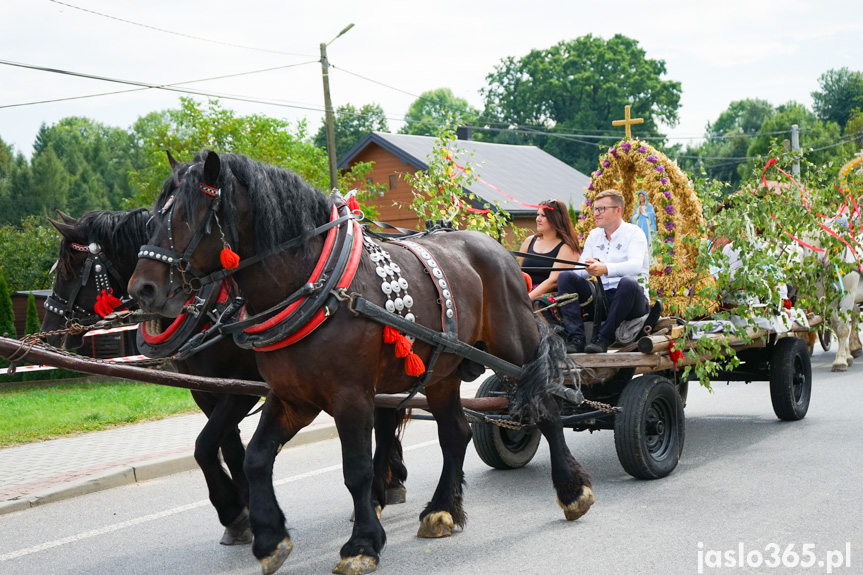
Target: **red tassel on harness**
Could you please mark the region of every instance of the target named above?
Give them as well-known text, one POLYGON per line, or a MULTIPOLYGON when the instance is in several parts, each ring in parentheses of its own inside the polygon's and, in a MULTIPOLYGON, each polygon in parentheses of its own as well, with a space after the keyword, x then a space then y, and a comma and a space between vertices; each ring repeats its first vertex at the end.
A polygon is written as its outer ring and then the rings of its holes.
POLYGON ((231 250, 229 246, 225 245, 220 255, 220 260, 223 268, 228 269, 233 269, 238 267, 240 260, 240 256, 231 250))
POLYGON ((533 289, 532 279, 528 273, 524 272, 522 272, 526 283, 528 293, 529 292, 533 289))
POLYGON ((388 344, 395 343, 400 333, 393 327, 388 325, 384 327, 383 334, 383 341, 388 344))
POLYGON ((396 357, 401 358, 408 356, 411 351, 412 346, 408 339, 404 335, 399 335, 395 343, 395 353, 396 357))
POLYGON ((417 377, 421 375, 425 372, 425 367, 423 362, 416 353, 410 352, 405 359, 405 372, 410 376, 417 377))
POLYGON ((97 297, 94 307, 94 311, 102 317, 106 316, 113 312, 116 308, 122 304, 122 301, 114 296, 110 291, 102 290, 100 294, 97 297))
POLYGON ((360 207, 355 197, 351 196, 347 201, 348 207, 351 212, 356 215, 360 215, 361 211, 360 207))

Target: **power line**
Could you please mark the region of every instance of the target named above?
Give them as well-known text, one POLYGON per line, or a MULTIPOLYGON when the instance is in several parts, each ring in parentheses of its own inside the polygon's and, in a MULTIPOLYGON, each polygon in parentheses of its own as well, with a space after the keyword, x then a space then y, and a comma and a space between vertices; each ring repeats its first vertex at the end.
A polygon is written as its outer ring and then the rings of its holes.
POLYGON ((160 28, 128 20, 70 4, 56 0, 48 0, 51 2, 84 12, 136 26, 168 34, 211 43, 249 50, 263 52, 302 57, 314 57, 314 55, 293 53, 247 46, 203 38, 160 28))
MULTIPOLYGON (((143 87, 117 91, 60 98, 38 101, 27 102, 14 104, 0 105, 0 109, 66 101, 126 93, 147 90, 156 88, 154 87, 143 87)), ((236 77, 279 70, 314 63, 318 63, 318 61, 309 61, 300 63, 281 66, 258 70, 224 75, 201 79, 161 85, 157 87, 173 87, 183 85, 236 77)), ((0 61, 3 65, 8 62, 0 61)))
MULTIPOLYGON (((158 85, 135 81, 118 79, 83 73, 26 64, 22 63, 0 60, 0 64, 53 73, 103 81, 136 86, 146 89, 155 89, 188 94, 255 103, 266 104, 283 107, 309 110, 319 112, 324 110, 318 107, 281 103, 236 95, 228 95, 198 90, 183 89, 170 85, 158 85)), ((290 66, 309 64, 308 63, 296 64, 290 66)))

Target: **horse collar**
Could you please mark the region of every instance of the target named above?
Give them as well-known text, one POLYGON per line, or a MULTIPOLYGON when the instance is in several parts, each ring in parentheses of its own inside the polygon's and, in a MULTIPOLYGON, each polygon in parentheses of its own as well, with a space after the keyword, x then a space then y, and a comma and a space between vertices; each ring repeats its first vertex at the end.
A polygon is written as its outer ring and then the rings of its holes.
POLYGON ((286 347, 307 336, 324 322, 337 309, 338 299, 332 296, 331 292, 348 286, 356 273, 362 251, 362 231, 338 195, 332 209, 330 222, 316 230, 328 230, 321 254, 311 275, 303 286, 274 307, 252 317, 243 317, 244 310, 240 321, 222 329, 222 333, 233 333, 235 342, 238 346, 264 352, 286 347))

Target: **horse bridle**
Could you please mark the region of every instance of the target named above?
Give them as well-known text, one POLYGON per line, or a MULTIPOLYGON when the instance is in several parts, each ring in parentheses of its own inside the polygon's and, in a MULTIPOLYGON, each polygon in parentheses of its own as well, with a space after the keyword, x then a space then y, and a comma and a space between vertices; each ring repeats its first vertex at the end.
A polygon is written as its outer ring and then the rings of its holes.
MULTIPOLYGON (((58 295, 52 287, 52 294, 44 301, 44 306, 47 311, 65 318, 67 325, 74 321, 82 325, 86 325, 101 320, 102 316, 94 311, 89 311, 76 303, 81 290, 87 284, 92 272, 94 278, 97 296, 104 290, 111 290, 109 275, 115 279, 118 285, 122 286, 124 282, 112 264, 105 256, 100 245, 94 242, 86 245, 70 242, 70 250, 87 253, 87 259, 83 265, 81 275, 67 301, 58 295)), ((127 306, 133 302, 132 298, 125 296, 120 300, 127 306)))
MULTIPOLYGON (((178 253, 174 247, 172 228, 173 211, 175 206, 173 195, 169 197, 165 204, 160 210, 160 214, 167 216, 167 228, 169 249, 165 249, 155 245, 149 244, 141 246, 137 257, 151 259, 167 264, 170 271, 170 282, 173 283, 173 269, 177 268, 182 280, 182 289, 187 294, 198 291, 205 285, 215 280, 204 281, 210 277, 191 265, 190 261, 201 240, 211 232, 213 219, 222 231, 218 220, 217 213, 221 203, 221 190, 199 182, 199 191, 211 196, 213 200, 207 214, 183 253, 178 253), (194 276, 189 280, 185 277, 188 272, 194 276)), ((158 232, 156 230, 150 240, 152 243, 158 232)))
MULTIPOLYGON (((210 283, 221 281, 245 268, 280 252, 301 245, 303 241, 303 237, 296 237, 258 254, 242 260, 235 268, 217 270, 207 275, 190 264, 190 260, 202 239, 212 231, 212 224, 214 219, 222 237, 223 244, 228 247, 217 214, 221 201, 221 189, 212 187, 202 182, 198 182, 199 191, 211 196, 213 200, 206 216, 201 223, 192 239, 182 254, 175 251, 171 226, 174 206, 174 195, 170 196, 159 213, 167 216, 167 225, 169 249, 150 244, 141 246, 137 257, 155 260, 168 265, 170 270, 169 283, 173 284, 173 269, 177 268, 183 282, 181 288, 187 295, 196 292, 210 283), (194 276, 189 280, 185 279, 188 272, 194 276)), ((349 220, 358 218, 349 212, 347 215, 334 219, 314 229, 312 235, 318 235, 349 220)), ((152 242, 159 231, 155 231, 150 240, 152 242)))

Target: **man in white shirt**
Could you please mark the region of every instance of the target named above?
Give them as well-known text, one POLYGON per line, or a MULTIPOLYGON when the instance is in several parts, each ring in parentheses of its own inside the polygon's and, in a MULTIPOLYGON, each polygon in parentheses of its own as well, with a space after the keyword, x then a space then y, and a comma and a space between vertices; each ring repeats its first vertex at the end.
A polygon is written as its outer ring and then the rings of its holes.
POLYGON ((641 317, 649 312, 648 276, 649 272, 648 247, 644 233, 636 226, 622 220, 622 214, 625 204, 624 196, 616 190, 610 189, 601 192, 595 196, 592 207, 597 227, 591 231, 584 245, 579 261, 588 264, 584 269, 561 272, 558 276, 558 289, 560 294, 577 293, 580 300, 561 307, 566 333, 567 353, 605 353, 614 341, 617 328, 624 321, 641 317), (598 334, 589 345, 586 340, 581 306, 579 302, 589 300, 591 292, 587 276, 600 277, 609 305, 609 313, 598 334))

